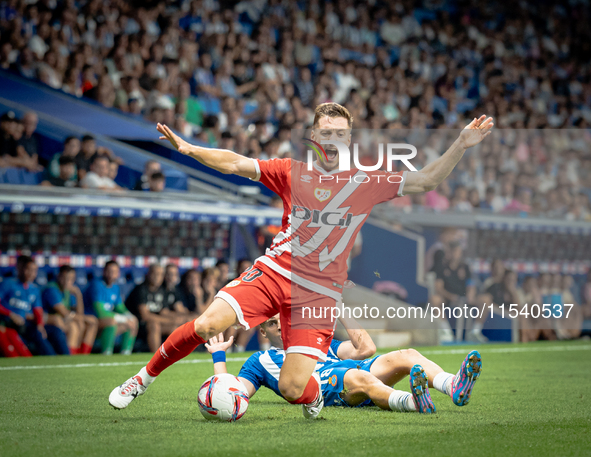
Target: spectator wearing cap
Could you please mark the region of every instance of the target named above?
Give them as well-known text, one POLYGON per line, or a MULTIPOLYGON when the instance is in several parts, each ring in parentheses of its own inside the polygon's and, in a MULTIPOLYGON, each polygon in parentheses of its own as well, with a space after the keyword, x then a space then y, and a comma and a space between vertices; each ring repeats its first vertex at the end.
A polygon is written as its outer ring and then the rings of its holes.
POLYGON ((110 169, 110 161, 108 157, 103 155, 97 155, 93 161, 91 167, 91 169, 80 182, 80 186, 84 188, 108 191, 114 191, 123 190, 109 177, 110 169))
POLYGON ((47 168, 49 175, 55 178, 60 177, 60 165, 59 160, 63 157, 70 157, 73 161, 74 173, 70 179, 75 185, 78 181, 77 168, 75 160, 80 151, 80 140, 74 136, 69 136, 64 141, 62 154, 55 154, 52 158, 47 168))
POLYGON ((42 186, 67 187, 75 187, 77 182, 71 178, 75 175, 76 169, 75 160, 71 157, 65 156, 61 156, 58 161, 59 167, 59 175, 55 177, 48 173, 45 179, 41 183, 42 186))
POLYGON ((150 188, 149 179, 152 174, 162 171, 160 163, 154 160, 150 160, 145 163, 144 168, 144 172, 138 180, 134 186, 134 190, 149 190, 150 188))

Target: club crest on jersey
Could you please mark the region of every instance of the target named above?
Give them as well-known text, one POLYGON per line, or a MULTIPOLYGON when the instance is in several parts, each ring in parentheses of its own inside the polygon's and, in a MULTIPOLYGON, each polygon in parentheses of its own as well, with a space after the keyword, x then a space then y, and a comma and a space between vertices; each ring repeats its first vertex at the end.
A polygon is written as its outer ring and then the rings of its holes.
POLYGON ((315 188, 314 193, 315 198, 322 202, 330 198, 331 194, 331 190, 328 190, 319 188, 315 188))

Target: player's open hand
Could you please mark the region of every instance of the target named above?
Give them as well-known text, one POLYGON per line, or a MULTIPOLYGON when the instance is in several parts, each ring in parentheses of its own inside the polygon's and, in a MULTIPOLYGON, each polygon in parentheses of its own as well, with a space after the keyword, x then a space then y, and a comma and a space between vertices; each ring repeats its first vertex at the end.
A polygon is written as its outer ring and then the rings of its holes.
POLYGON ((224 337, 222 332, 218 335, 211 338, 208 343, 205 343, 205 347, 207 348, 208 352, 212 354, 218 351, 225 351, 232 345, 234 337, 232 335, 227 342, 224 342, 224 337))
POLYGON ((493 118, 483 115, 479 118, 476 118, 461 131, 460 138, 465 149, 476 145, 482 141, 487 136, 491 133, 491 130, 494 125, 493 118))
POLYGON ((189 149, 188 148, 189 144, 177 135, 167 126, 163 124, 157 123, 157 130, 163 135, 158 138, 161 140, 168 140, 175 149, 184 154, 188 154, 189 149))

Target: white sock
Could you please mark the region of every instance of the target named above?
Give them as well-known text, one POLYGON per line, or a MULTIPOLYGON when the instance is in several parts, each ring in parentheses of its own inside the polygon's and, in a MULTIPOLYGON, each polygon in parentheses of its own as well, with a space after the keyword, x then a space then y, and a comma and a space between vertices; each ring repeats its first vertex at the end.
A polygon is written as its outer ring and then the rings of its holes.
POLYGON ((146 367, 143 367, 138 374, 141 377, 143 385, 147 387, 157 378, 148 374, 146 367))
POLYGON ((242 353, 240 352, 245 352, 245 346, 241 345, 236 345, 236 349, 235 352, 242 353))
POLYGON ((483 327, 482 323, 480 322, 476 322, 474 325, 472 332, 475 333, 480 333, 482 331, 483 327))
POLYGON ((451 397, 452 383, 454 375, 446 372, 442 372, 438 374, 433 378, 433 385, 435 389, 442 393, 451 397))
POLYGON ((397 411, 401 412, 410 411, 417 411, 411 393, 405 392, 398 390, 393 390, 389 397, 388 402, 389 406, 392 411, 397 411))

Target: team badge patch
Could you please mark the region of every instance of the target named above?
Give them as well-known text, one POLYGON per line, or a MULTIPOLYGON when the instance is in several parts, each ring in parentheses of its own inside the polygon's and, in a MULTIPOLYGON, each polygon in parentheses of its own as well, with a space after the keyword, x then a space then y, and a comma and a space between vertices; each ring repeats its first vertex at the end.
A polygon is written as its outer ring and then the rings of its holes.
POLYGON ((337 377, 335 374, 328 379, 328 383, 332 386, 336 386, 337 382, 337 377))
POLYGON ((241 283, 241 280, 234 280, 230 282, 224 287, 234 287, 241 283))
POLYGON ((314 195, 320 202, 327 200, 331 195, 331 190, 316 188, 314 191, 314 195))

